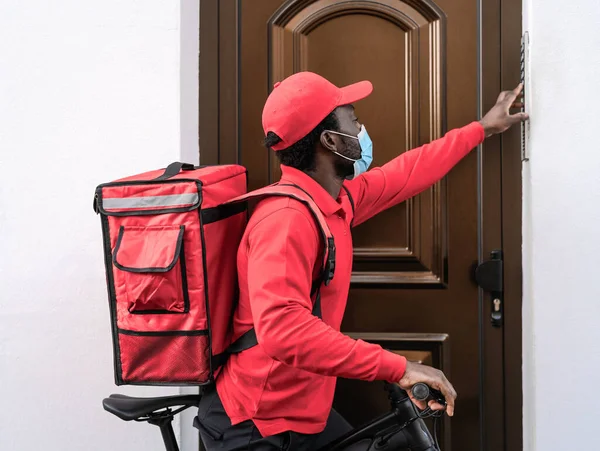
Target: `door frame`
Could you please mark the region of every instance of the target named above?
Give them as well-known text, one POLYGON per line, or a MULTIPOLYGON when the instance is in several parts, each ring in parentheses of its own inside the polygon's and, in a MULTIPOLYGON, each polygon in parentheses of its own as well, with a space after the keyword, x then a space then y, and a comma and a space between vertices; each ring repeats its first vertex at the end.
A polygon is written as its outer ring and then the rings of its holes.
MULTIPOLYGON (((488 259, 489 253, 495 249, 502 249, 504 256, 504 325, 500 333, 489 326, 491 308, 488 293, 479 292, 482 402, 480 406, 482 414, 481 449, 508 450, 522 449, 522 327, 521 316, 522 294, 522 238, 520 130, 515 127, 502 135, 492 137, 477 149, 479 168, 478 192, 479 206, 479 263, 488 259), (497 400, 505 404, 504 412, 496 412, 497 400), (500 383, 504 389, 500 392, 485 387, 498 387, 500 383)), ((238 57, 240 39, 237 33, 240 11, 239 0, 200 0, 199 107, 199 137, 200 159, 202 164, 239 163, 239 107, 237 100, 240 67, 238 57), (221 70, 232 67, 236 70, 221 70)), ((478 0, 478 104, 479 117, 493 105, 500 91, 514 88, 520 80, 520 42, 522 30, 522 0, 478 0), (499 52, 483 53, 484 48, 501 48, 499 52)))
MULTIPOLYGON (((492 250, 501 249, 503 253, 503 325, 499 335, 490 324, 492 305, 489 294, 479 290, 480 310, 480 335, 482 404, 480 408, 482 412, 481 449, 508 450, 522 449, 522 296, 522 189, 520 141, 521 131, 518 126, 502 134, 489 138, 478 149, 478 160, 480 165, 478 189, 479 206, 484 210, 479 212, 479 264, 488 259, 492 250), (500 415, 496 410, 497 401, 504 402, 504 411, 500 415), (492 387, 504 386, 502 393, 495 393, 492 387)), ((479 117, 495 104, 499 91, 513 89, 520 81, 520 54, 522 27, 522 0, 478 0, 478 27, 480 39, 478 43, 479 117), (499 57, 495 51, 486 55, 482 50, 486 48, 500 48, 499 57)))
MULTIPOLYGON (((506 438, 505 450, 523 449, 522 392, 522 165, 521 154, 521 128, 515 127, 500 137, 502 150, 502 246, 504 254, 504 302, 506 306, 504 317, 504 343, 505 423, 506 438)), ((501 0, 501 78, 500 83, 501 89, 512 89, 520 82, 522 21, 522 0, 501 0)))

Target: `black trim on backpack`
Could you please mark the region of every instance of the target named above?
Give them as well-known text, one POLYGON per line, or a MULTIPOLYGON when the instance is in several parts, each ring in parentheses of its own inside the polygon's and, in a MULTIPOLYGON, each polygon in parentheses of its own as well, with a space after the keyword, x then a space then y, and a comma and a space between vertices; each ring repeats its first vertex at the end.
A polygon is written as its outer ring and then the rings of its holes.
POLYGON ((184 302, 184 311, 181 313, 189 313, 190 309, 190 305, 189 292, 187 278, 187 271, 185 257, 185 247, 186 246, 182 245, 180 257, 180 267, 182 279, 182 286, 184 302))
MULTIPOLYGON (((198 212, 200 235, 202 254, 203 273, 204 285, 204 295, 206 316, 207 320, 208 338, 208 348, 210 353, 212 353, 213 347, 212 335, 211 320, 209 297, 209 285, 207 265, 206 248, 204 226, 202 212, 201 208, 198 208, 198 212)), ((212 358, 209 360, 210 370, 209 372, 210 376, 207 383, 214 379, 214 372, 216 368, 213 367, 212 358)))
POLYGON ((111 322, 111 330, 113 341, 113 356, 114 368, 115 384, 119 386, 124 384, 122 377, 122 366, 120 358, 120 346, 118 338, 118 334, 116 306, 116 294, 114 288, 114 279, 112 267, 112 253, 110 239, 108 219, 105 215, 101 215, 101 219, 105 260, 105 267, 108 289, 109 307, 111 322))
POLYGON ((313 306, 312 314, 316 316, 320 319, 322 319, 321 303, 320 284, 317 289, 315 302, 313 306))
POLYGON ((148 337, 157 336, 204 336, 208 335, 208 330, 204 329, 200 330, 186 330, 164 331, 135 331, 126 329, 122 329, 118 328, 118 333, 123 335, 138 336, 150 336, 148 337))
POLYGON ((203 224, 208 224, 222 220, 246 211, 248 207, 248 202, 239 202, 237 203, 223 204, 218 206, 204 209, 201 210, 201 213, 203 224))
POLYGON ((125 230, 124 226, 120 227, 113 257, 113 264, 119 269, 123 271, 135 273, 163 273, 168 272, 173 269, 181 255, 183 247, 184 226, 181 224, 173 259, 169 265, 165 267, 159 267, 137 268, 129 267, 122 265, 117 261, 117 257, 125 230))

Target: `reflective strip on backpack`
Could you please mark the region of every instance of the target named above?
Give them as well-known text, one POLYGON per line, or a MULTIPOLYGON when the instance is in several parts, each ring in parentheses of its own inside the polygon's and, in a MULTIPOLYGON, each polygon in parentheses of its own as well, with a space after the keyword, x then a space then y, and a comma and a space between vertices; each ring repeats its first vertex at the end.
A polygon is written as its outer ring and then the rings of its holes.
POLYGON ((199 200, 199 196, 198 193, 185 193, 183 194, 156 196, 135 197, 123 198, 106 198, 102 199, 102 205, 105 210, 124 209, 139 209, 151 207, 165 207, 188 206, 196 204, 199 200))

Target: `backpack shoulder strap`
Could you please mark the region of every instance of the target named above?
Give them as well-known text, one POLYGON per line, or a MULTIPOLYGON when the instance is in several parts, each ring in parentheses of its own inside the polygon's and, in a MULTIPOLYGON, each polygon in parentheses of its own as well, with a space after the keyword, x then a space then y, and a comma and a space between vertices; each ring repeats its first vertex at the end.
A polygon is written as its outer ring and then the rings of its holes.
POLYGON ((324 246, 322 272, 321 282, 327 286, 333 278, 335 271, 335 257, 336 251, 334 238, 330 230, 325 218, 312 197, 303 189, 297 185, 291 184, 274 184, 248 193, 233 199, 227 202, 228 204, 232 203, 245 202, 252 199, 258 199, 268 197, 287 197, 292 198, 304 204, 309 210, 314 218, 323 240, 324 246))
MULTIPOLYGON (((322 319, 320 288, 322 284, 328 285, 333 278, 335 270, 335 245, 334 238, 322 213, 310 195, 299 186, 291 184, 274 184, 248 193, 228 201, 226 204, 245 203, 249 200, 277 196, 293 198, 306 205, 313 216, 323 239, 324 245, 322 273, 312 284, 310 296, 315 298, 312 314, 322 319)), ((213 356, 212 361, 213 369, 223 365, 231 354, 239 353, 258 345, 255 329, 251 328, 230 345, 223 353, 213 356)))

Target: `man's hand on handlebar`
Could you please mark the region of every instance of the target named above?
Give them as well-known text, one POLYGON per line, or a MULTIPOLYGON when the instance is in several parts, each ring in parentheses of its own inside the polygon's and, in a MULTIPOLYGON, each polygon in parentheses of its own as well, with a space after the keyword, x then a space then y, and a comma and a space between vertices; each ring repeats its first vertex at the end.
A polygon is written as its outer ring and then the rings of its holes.
POLYGON ((426 408, 425 402, 414 399, 410 389, 416 384, 420 382, 424 383, 435 389, 440 391, 444 396, 446 400, 447 406, 444 406, 432 400, 429 403, 429 407, 433 410, 442 410, 446 408, 449 416, 453 416, 455 401, 457 394, 451 383, 447 379, 442 371, 425 365, 407 361, 406 369, 404 375, 398 384, 402 389, 406 390, 414 404, 422 410, 426 408))

